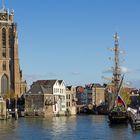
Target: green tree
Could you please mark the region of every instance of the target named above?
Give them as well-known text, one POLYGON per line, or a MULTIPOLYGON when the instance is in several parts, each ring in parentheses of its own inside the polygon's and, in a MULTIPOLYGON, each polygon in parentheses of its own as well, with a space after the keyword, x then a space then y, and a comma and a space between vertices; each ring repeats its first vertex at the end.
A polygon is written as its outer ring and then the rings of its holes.
POLYGON ((17 97, 13 90, 11 90, 7 91, 7 92, 4 96, 3 98, 6 100, 7 99, 15 99, 17 97))

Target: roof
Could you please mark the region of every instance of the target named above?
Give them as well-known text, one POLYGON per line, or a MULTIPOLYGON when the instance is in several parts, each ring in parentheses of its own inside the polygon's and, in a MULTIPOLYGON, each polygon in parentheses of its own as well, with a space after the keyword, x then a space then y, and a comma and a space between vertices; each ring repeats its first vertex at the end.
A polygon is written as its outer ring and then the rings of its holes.
POLYGON ((105 88, 105 85, 102 85, 98 83, 92 83, 94 84, 85 85, 86 90, 87 89, 90 89, 94 87, 99 88, 105 88))
POLYGON ((53 94, 52 89, 52 88, 57 81, 60 83, 58 84, 62 84, 63 80, 37 80, 36 82, 32 82, 34 83, 32 84, 30 90, 25 94, 53 94))
POLYGON ((39 80, 34 83, 39 83, 41 85, 48 85, 53 86, 56 82, 58 80, 39 80))
POLYGON ((63 80, 59 80, 53 79, 55 80, 39 80, 34 83, 38 83, 42 85, 47 85, 52 87, 58 80, 58 83, 61 85, 63 82, 63 80))
POLYGON ((27 95, 34 94, 41 94, 39 95, 48 94, 52 94, 51 89, 51 88, 45 85, 42 85, 38 83, 34 83, 31 87, 29 91, 25 94, 25 95, 29 94, 27 95))
POLYGON ((72 86, 67 86, 66 89, 71 90, 72 88, 72 86))
POLYGON ((58 80, 59 84, 62 84, 63 80, 58 80))

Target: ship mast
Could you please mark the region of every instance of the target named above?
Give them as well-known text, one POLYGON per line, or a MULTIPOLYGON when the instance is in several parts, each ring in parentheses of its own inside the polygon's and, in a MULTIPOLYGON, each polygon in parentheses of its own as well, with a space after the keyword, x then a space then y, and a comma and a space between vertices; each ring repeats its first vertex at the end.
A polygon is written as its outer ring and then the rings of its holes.
POLYGON ((114 53, 115 51, 115 56, 114 60, 115 64, 114 63, 115 67, 114 65, 113 77, 115 89, 115 100, 118 96, 119 89, 121 78, 121 73, 119 61, 119 38, 117 33, 115 33, 114 37, 115 41, 114 44, 115 42, 114 46, 115 44, 114 53))

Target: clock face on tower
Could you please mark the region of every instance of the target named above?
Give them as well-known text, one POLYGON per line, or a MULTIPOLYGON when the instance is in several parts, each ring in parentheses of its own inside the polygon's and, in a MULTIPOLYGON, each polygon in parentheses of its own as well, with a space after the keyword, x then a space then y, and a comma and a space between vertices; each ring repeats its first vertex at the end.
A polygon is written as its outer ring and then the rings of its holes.
POLYGON ((0 20, 7 20, 7 15, 4 14, 0 14, 0 20))

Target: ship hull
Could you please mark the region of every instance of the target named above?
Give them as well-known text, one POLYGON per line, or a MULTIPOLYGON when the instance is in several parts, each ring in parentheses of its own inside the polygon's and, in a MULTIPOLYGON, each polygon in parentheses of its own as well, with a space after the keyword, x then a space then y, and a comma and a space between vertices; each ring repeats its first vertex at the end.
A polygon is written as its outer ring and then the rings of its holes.
POLYGON ((115 124, 120 123, 126 123, 128 121, 128 117, 127 112, 110 112, 108 116, 110 123, 117 123, 115 124))

